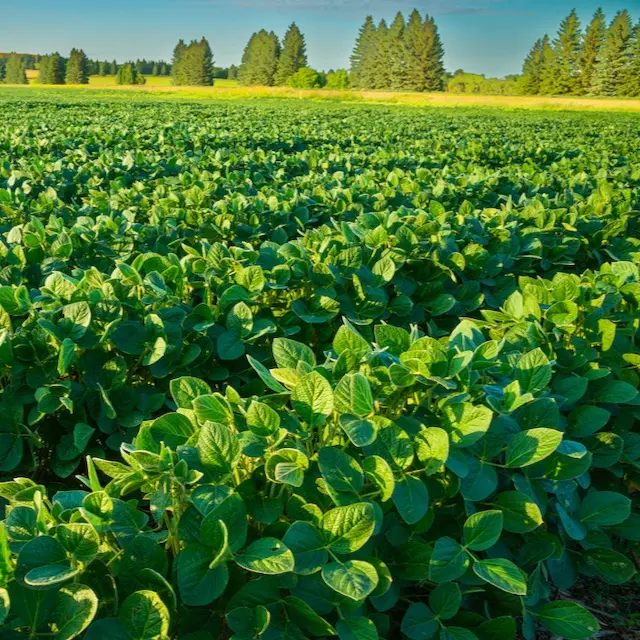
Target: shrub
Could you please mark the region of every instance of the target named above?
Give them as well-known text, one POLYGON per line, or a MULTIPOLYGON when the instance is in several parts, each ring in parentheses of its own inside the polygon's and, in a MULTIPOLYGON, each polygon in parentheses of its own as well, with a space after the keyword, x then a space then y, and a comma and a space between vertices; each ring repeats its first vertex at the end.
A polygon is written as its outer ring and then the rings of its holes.
POLYGON ((304 67, 294 73, 288 80, 288 86, 293 88, 302 89, 308 89, 319 88, 322 86, 320 73, 310 68, 304 67))

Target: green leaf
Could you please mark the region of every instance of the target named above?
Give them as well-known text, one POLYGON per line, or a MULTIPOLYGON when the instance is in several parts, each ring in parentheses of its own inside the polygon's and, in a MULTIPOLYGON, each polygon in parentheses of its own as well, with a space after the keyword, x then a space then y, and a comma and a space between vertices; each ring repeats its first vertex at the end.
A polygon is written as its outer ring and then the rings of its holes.
POLYGON ((337 592, 353 600, 359 601, 364 599, 373 592, 378 583, 378 575, 374 567, 370 564, 366 562, 358 560, 354 560, 343 563, 335 562, 325 565, 322 570, 322 577, 327 585, 337 592))
POLYGON ((338 355, 346 351, 350 351, 356 353, 370 350, 369 343, 350 325, 345 324, 340 327, 334 336, 332 345, 334 350, 338 355))
POLYGON ((278 337, 274 339, 272 345, 273 355, 278 367, 296 369, 299 362, 304 362, 313 368, 317 365, 314 353, 308 346, 290 339, 278 337))
POLYGON ((233 414, 226 399, 218 393, 208 395, 203 395, 193 399, 192 403, 193 409, 199 422, 203 423, 208 422, 216 422, 224 424, 233 422, 233 414))
POLYGON ((212 422, 206 422, 202 428, 198 440, 198 451, 202 462, 209 473, 217 480, 223 479, 232 473, 241 455, 240 445, 236 435, 226 426, 212 422))
POLYGON ((542 515, 538 506, 535 502, 522 493, 515 491, 509 491, 499 494, 494 501, 494 505, 502 511, 504 519, 504 530, 514 533, 526 533, 532 531, 538 527, 543 523, 542 515))
POLYGON ((458 612, 460 608, 462 599, 459 586, 455 583, 444 583, 435 588, 429 595, 429 604, 436 617, 443 619, 449 619, 454 617, 458 612))
POLYGON ((330 384, 323 376, 316 372, 311 372, 301 378, 292 391, 291 398, 292 404, 294 408, 304 421, 310 424, 315 424, 319 417, 330 415, 333 410, 334 403, 333 394, 330 384))
POLYGON ((163 441, 169 448, 176 448, 187 443, 191 436, 195 434, 196 430, 193 424, 185 415, 178 413, 168 413, 154 420, 149 428, 149 432, 156 443, 159 444, 163 441))
POLYGON ((0 588, 0 626, 4 623, 8 616, 10 608, 10 598, 8 592, 5 588, 0 588))
POLYGON ((464 534, 465 544, 468 549, 475 551, 483 551, 492 547, 499 540, 503 527, 503 512, 496 510, 488 510, 472 514, 466 521, 464 525, 464 534))
POLYGON ((325 620, 320 616, 304 601, 294 596, 287 596, 284 601, 286 610, 289 617, 292 620, 302 629, 314 638, 321 637, 332 636, 336 634, 335 629, 325 620))
POLYGON ((631 500, 619 493, 607 491, 598 491, 592 488, 582 501, 578 513, 578 517, 583 524, 594 525, 602 525, 607 526, 619 524, 629 517, 631 508, 631 500))
POLYGON ((373 533, 375 526, 375 513, 372 505, 364 502, 338 507, 329 511, 324 514, 321 527, 326 546, 333 552, 339 554, 348 554, 356 551, 366 544, 373 533))
POLYGON ((67 372, 75 356, 75 344, 70 338, 65 338, 61 344, 58 356, 58 362, 57 369, 60 376, 64 376, 67 372))
POLYGON ((506 453, 506 465, 509 467, 525 467, 545 459, 555 451, 562 440, 563 436, 562 432, 553 429, 545 428, 533 428, 515 435, 509 441, 506 453))
POLYGON ((578 319, 579 313, 579 309, 577 304, 571 301, 561 301, 554 304, 547 310, 546 315, 547 319, 557 326, 567 326, 573 324, 578 319))
POLYGON ((411 345, 411 336, 406 330, 400 327, 396 327, 391 325, 381 324, 374 327, 375 340, 380 349, 385 349, 390 353, 397 356, 404 352, 408 351, 411 345))
POLYGON ((432 475, 442 471, 449 455, 449 437, 446 431, 438 427, 423 428, 415 435, 414 442, 416 455, 420 461, 424 466, 426 475, 432 475))
POLYGON ((354 415, 361 418, 367 416, 373 412, 373 398, 370 386, 366 377, 359 373, 351 373, 344 376, 338 383, 334 392, 334 398, 335 410, 342 414, 354 415))
POLYGON ((401 626, 401 630, 403 634, 412 640, 428 640, 434 637, 440 626, 432 611, 424 603, 413 603, 408 608, 402 620, 401 626))
POLYGON ((56 527, 56 537, 67 553, 71 555, 79 562, 88 563, 95 558, 98 552, 100 544, 100 537, 94 528, 90 524, 76 523, 62 524, 56 527))
POLYGON ((96 615, 98 608, 98 599, 93 590, 83 584, 71 584, 61 588, 57 593, 51 621, 56 633, 55 640, 69 640, 81 634, 88 626, 96 615))
POLYGON ((355 494, 359 494, 364 485, 364 475, 361 467, 352 457, 335 447, 322 447, 318 453, 318 465, 321 473, 326 483, 336 492, 347 492, 355 494))
POLYGON ((170 385, 170 389, 172 397, 178 408, 193 409, 193 402, 197 397, 211 395, 211 390, 208 384, 199 378, 185 376, 171 380, 170 385))
POLYGON ((577 603, 569 601, 558 600, 543 604, 538 611, 534 613, 535 617, 553 634, 569 640, 582 640, 594 636, 600 629, 599 623, 593 614, 577 603))
POLYGON ((283 538, 283 542, 287 545, 292 552, 295 560, 294 573, 301 575, 308 575, 320 570, 327 562, 328 555, 324 538, 321 532, 312 523, 301 521, 296 521, 287 530, 283 538))
POLYGON ((229 579, 228 569, 224 563, 218 564, 211 569, 212 556, 211 551, 205 547, 197 545, 191 545, 182 550, 177 558, 177 582, 181 599, 187 606, 207 606, 221 596, 225 589, 229 579))
POLYGON ((24 577, 24 581, 28 586, 39 589, 47 589, 56 587, 65 582, 75 577, 79 572, 78 568, 73 568, 66 563, 61 564, 48 564, 40 566, 30 570, 24 577))
POLYGON ((269 574, 280 574, 294 571, 295 562, 294 556, 290 549, 279 539, 266 537, 257 540, 237 554, 234 559, 237 564, 245 569, 256 573, 269 574))
POLYGON ((452 444, 459 447, 469 447, 483 437, 488 430, 492 419, 492 413, 490 409, 484 406, 475 406, 469 403, 448 404, 445 408, 445 424, 450 435, 452 444))
POLYGON ((358 447, 363 447, 372 444, 376 438, 377 432, 375 425, 371 420, 363 419, 348 415, 341 415, 339 421, 342 428, 351 442, 358 447))
POLYGON ((627 403, 635 399, 638 394, 637 389, 628 383, 623 381, 616 380, 606 381, 605 383, 597 389, 594 399, 597 402, 611 404, 622 404, 627 403))
POLYGON ((473 565, 473 570, 476 575, 499 589, 515 595, 527 595, 527 575, 513 563, 508 560, 497 558, 476 561, 473 565))
POLYGON ((429 579, 437 583, 451 582, 461 577, 466 571, 469 565, 469 558, 464 548, 458 543, 450 537, 442 537, 437 540, 431 558, 429 570, 429 579))
POLYGON ((423 481, 408 475, 405 475, 395 482, 395 486, 392 497, 393 502, 400 515, 405 522, 410 525, 417 523, 425 516, 429 506, 429 496, 427 487, 423 481))
POLYGON ((545 389, 551 380, 552 374, 551 366, 547 357, 539 347, 523 355, 518 359, 515 370, 516 379, 520 384, 521 389, 523 393, 536 393, 545 389))
POLYGON ((131 637, 137 640, 164 640, 169 633, 170 619, 169 611, 157 593, 143 589, 128 596, 118 611, 118 618, 131 637))
POLYGON ((252 638, 263 633, 267 629, 270 619, 270 612, 264 607, 259 605, 254 608, 244 607, 238 607, 227 613, 225 617, 228 625, 233 631, 241 636, 247 635, 252 638))
POLYGON ((276 431, 280 426, 281 421, 278 413, 268 405, 260 402, 252 402, 247 412, 246 416, 247 424, 251 431, 261 436, 268 436, 276 431))
POLYGON ((374 455, 367 457, 363 460, 363 468, 368 479, 381 491, 380 500, 384 503, 392 497, 395 486, 395 481, 392 469, 389 465, 383 458, 374 455))
POLYGON ((593 548, 585 550, 582 557, 586 565, 595 571, 600 578, 609 584, 616 585, 624 583, 632 579, 636 572, 634 563, 622 554, 612 549, 611 548, 593 548))
POLYGON ((91 310, 87 302, 75 302, 64 307, 63 311, 63 315, 69 324, 69 328, 68 337, 74 340, 79 340, 84 336, 91 322, 91 310))
POLYGON ((360 616, 359 617, 345 618, 338 621, 336 625, 336 632, 340 640, 379 640, 377 629, 375 625, 370 619, 360 616))

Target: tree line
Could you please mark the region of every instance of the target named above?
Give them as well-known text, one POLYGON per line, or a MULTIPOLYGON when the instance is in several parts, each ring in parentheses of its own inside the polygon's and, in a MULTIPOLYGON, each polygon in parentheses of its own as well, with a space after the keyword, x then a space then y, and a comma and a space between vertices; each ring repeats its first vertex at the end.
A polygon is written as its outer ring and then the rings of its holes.
POLYGON ((531 94, 618 96, 640 96, 640 20, 634 27, 628 10, 618 11, 609 24, 603 11, 599 7, 583 32, 577 13, 574 9, 561 23, 556 37, 552 40, 547 34, 536 41, 525 60, 519 84, 522 93, 531 94))

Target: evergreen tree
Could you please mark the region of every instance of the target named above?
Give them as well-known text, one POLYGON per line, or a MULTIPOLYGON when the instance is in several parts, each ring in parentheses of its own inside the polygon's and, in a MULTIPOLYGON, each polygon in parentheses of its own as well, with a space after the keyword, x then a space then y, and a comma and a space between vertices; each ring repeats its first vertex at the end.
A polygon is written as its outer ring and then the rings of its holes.
POLYGON ((143 74, 139 70, 139 65, 132 63, 127 63, 120 66, 116 75, 116 84, 121 85, 138 85, 145 84, 146 81, 143 74))
POLYGON ((88 70, 88 58, 82 50, 72 49, 69 59, 67 63, 65 80, 67 84, 88 84, 88 79, 89 75, 88 70))
POLYGON ((12 53, 9 57, 6 64, 5 80, 6 84, 28 84, 26 73, 25 65, 22 57, 16 53, 12 53))
POLYGON ((274 33, 263 30, 252 35, 244 51, 241 65, 238 74, 239 83, 246 86, 253 86, 257 85, 270 86, 274 84, 274 80, 278 65, 280 50, 278 38, 274 33))
POLYGON ((4 82, 5 81, 6 73, 6 65, 7 61, 6 58, 0 58, 0 82, 4 82))
POLYGON ((596 67, 590 92, 596 95, 609 96, 618 95, 622 87, 629 62, 629 46, 633 30, 630 16, 626 9, 616 14, 609 27, 601 58, 596 67))
POLYGON ((556 40, 554 41, 555 59, 555 79, 554 94, 575 94, 580 93, 582 85, 580 77, 581 37, 580 23, 575 10, 575 8, 561 23, 556 40))
POLYGON ((59 85, 65 83, 65 62, 58 52, 47 56, 43 56, 40 61, 39 82, 41 84, 52 84, 59 85))
POLYGON ((376 28, 372 16, 367 16, 366 20, 359 32, 354 49, 351 56, 351 81, 354 88, 364 89, 373 87, 375 76, 374 60, 376 41, 376 28))
POLYGON ((106 61, 100 61, 99 64, 98 74, 101 76, 105 76, 108 75, 109 65, 110 64, 106 61))
POLYGON ((585 32, 582 45, 582 49, 580 61, 582 92, 587 93, 589 92, 593 83, 593 78, 596 67, 600 60, 601 53, 606 40, 607 29, 605 16, 601 8, 598 8, 593 17, 585 32))
POLYGON ((110 65, 110 75, 116 75, 118 70, 118 65, 116 61, 117 60, 113 60, 110 65))
POLYGON ((290 77, 301 68, 306 68, 308 64, 307 60, 305 39, 296 24, 292 23, 289 28, 283 41, 282 51, 280 55, 276 74, 274 79, 275 85, 286 85, 290 77))
POLYGON ((628 45, 628 52, 629 58, 628 65, 624 73, 619 92, 620 95, 635 97, 640 96, 640 20, 633 29, 632 36, 628 45))
POLYGON ((387 86, 393 89, 403 89, 406 81, 405 76, 407 64, 407 53, 405 48, 404 35, 406 25, 404 15, 399 11, 389 29, 386 40, 386 51, 388 58, 386 66, 387 86))
POLYGON ((522 71, 522 75, 519 81, 521 92, 527 95, 534 95, 540 93, 541 80, 543 68, 543 54, 544 50, 543 39, 538 39, 534 44, 531 50, 525 59, 522 71))
POLYGON ((434 19, 427 15, 423 23, 418 11, 414 10, 411 15, 405 31, 405 45, 407 54, 406 79, 404 88, 414 91, 437 91, 443 89, 445 70, 442 62, 444 51, 440 37, 434 19))
POLYGON ((555 51, 551 44, 550 38, 545 34, 542 41, 542 64, 540 76, 540 81, 539 94, 550 95, 554 94, 556 83, 556 56, 555 51))
POLYGON ((182 64, 186 51, 187 47, 183 39, 180 39, 174 49, 172 60, 172 83, 178 86, 186 84, 186 77, 184 71, 184 67, 182 64))
POLYGON ((372 59, 372 79, 369 83, 369 88, 378 89, 388 89, 391 83, 389 66, 390 56, 390 52, 388 48, 389 42, 389 28, 385 19, 381 19, 377 26, 376 31, 374 51, 372 59))
POLYGON ((158 76, 160 72, 159 65, 156 63, 154 63, 152 68, 151 75, 154 76, 158 76))

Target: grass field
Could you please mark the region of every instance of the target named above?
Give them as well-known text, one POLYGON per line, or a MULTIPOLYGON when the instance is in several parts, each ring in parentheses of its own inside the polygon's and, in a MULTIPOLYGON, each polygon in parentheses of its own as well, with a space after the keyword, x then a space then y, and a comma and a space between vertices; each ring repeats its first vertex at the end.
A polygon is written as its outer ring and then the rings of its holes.
MULTIPOLYGON (((56 99, 84 99, 84 92, 109 89, 110 93, 88 96, 88 100, 101 98, 133 100, 188 101, 277 99, 290 98, 319 101, 346 102, 361 102, 422 107, 486 107, 512 109, 640 112, 640 99, 574 97, 468 95, 441 93, 413 93, 382 91, 339 91, 323 89, 309 90, 299 90, 286 87, 239 87, 236 80, 216 80, 214 87, 173 87, 169 77, 159 77, 147 76, 147 84, 139 86, 116 86, 114 76, 91 76, 89 85, 79 86, 40 86, 31 71, 30 87, 44 91, 41 95, 56 99)), ((0 98, 10 98, 15 89, 0 87, 0 98)), ((13 93, 14 97, 24 94, 13 93)))

